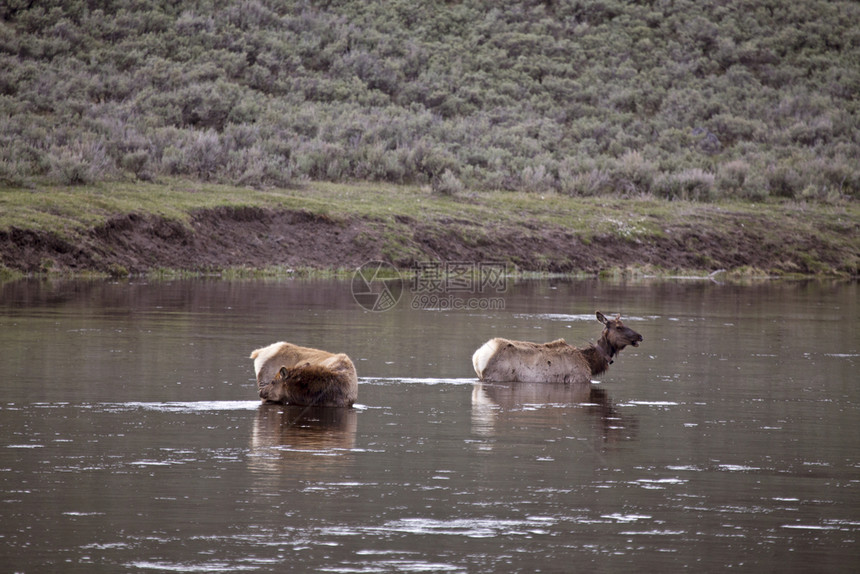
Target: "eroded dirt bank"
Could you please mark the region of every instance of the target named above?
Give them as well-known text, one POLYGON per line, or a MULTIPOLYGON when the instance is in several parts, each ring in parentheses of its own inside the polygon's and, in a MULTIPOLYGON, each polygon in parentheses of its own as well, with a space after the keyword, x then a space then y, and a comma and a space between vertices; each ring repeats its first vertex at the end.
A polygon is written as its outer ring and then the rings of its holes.
MULTIPOLYGON (((105 223, 68 240, 49 232, 15 229, 0 232, 0 256, 5 267, 26 273, 45 271, 92 271, 112 273, 142 273, 160 268, 191 270, 216 270, 234 267, 267 268, 277 266, 326 269, 351 268, 373 259, 387 260, 401 267, 423 261, 504 261, 523 271, 590 272, 633 266, 651 266, 667 270, 731 270, 747 267, 773 273, 836 274, 857 275, 857 256, 850 242, 828 242, 819 236, 803 236, 790 229, 774 229, 772 224, 763 225, 748 214, 737 214, 738 221, 725 221, 725 213, 719 225, 683 224, 665 228, 660 235, 625 237, 615 234, 583 236, 560 227, 526 222, 516 226, 491 227, 466 219, 443 218, 423 220, 402 216, 385 219, 357 216, 338 218, 306 212, 255 207, 224 207, 195 212, 187 224, 151 215, 129 214, 112 217, 105 223)), ((843 233, 857 233, 856 225, 843 233)))

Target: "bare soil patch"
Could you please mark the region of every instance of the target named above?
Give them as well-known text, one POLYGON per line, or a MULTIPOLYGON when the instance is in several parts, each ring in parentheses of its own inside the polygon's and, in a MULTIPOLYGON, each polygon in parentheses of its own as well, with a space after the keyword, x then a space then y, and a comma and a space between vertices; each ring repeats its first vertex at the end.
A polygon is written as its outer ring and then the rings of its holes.
MULTIPOLYGON (((46 271, 76 272, 143 273, 161 268, 208 271, 237 267, 258 268, 283 267, 325 269, 349 269, 373 259, 386 260, 404 268, 425 261, 506 262, 523 271, 566 272, 592 272, 636 266, 648 266, 666 270, 730 270, 746 267, 776 273, 857 275, 856 242, 827 242, 820 236, 804 236, 793 231, 789 224, 783 230, 747 214, 721 213, 719 225, 706 225, 694 220, 667 227, 660 235, 625 237, 610 233, 586 237, 560 226, 525 220, 516 225, 494 227, 466 219, 438 218, 417 219, 407 215, 384 218, 356 215, 339 218, 307 211, 253 207, 220 207, 194 212, 187 223, 150 214, 129 213, 113 217, 73 239, 65 239, 54 233, 15 228, 0 231, 0 262, 8 268, 27 273, 46 271)), ((844 232, 857 234, 857 224, 844 232)))

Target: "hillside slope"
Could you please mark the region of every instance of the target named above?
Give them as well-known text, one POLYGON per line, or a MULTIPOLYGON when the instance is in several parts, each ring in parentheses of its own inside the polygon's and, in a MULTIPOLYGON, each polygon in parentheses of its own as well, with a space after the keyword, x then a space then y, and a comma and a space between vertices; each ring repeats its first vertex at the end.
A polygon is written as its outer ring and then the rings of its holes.
POLYGON ((802 2, 690 0, 659 1, 586 0, 421 2, 406 0, 343 0, 324 2, 257 0, 136 0, 14 0, 0 4, 0 183, 18 186, 45 181, 70 185, 174 176, 260 187, 292 185, 300 181, 367 181, 426 184, 442 192, 506 189, 577 195, 646 195, 689 199, 789 197, 832 201, 860 194, 860 66, 860 3, 846 0, 806 0, 802 2))

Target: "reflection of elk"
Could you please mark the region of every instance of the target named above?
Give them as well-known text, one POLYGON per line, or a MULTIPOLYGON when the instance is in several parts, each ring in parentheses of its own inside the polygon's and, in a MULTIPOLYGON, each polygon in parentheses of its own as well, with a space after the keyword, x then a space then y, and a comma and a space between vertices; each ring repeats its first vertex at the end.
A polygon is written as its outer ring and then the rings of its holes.
POLYGON ((598 342, 583 349, 570 346, 562 339, 542 344, 498 338, 492 339, 479 348, 473 355, 473 365, 480 380, 495 382, 549 382, 582 383, 590 382, 591 377, 603 373, 613 361, 613 357, 628 345, 636 346, 644 339, 640 334, 623 325, 619 314, 611 321, 598 311, 595 316, 605 327, 598 342))
POLYGON ((590 384, 536 383, 511 382, 505 383, 480 383, 475 384, 472 395, 472 422, 474 431, 478 434, 487 435, 497 435, 496 423, 502 421, 519 426, 528 422, 533 423, 534 418, 557 417, 559 424, 567 424, 571 413, 570 407, 581 408, 597 416, 601 424, 603 440, 617 440, 621 434, 633 424, 620 414, 605 391, 590 384), (553 406, 552 410, 542 409, 538 416, 533 412, 535 407, 548 407, 553 406))
POLYGON ((333 354, 325 351, 297 346, 289 343, 280 342, 253 351, 250 358, 254 359, 254 364, 259 391, 259 395, 264 401, 300 405, 350 407, 357 399, 357 374, 352 361, 344 354, 333 354))
POLYGON ((286 469, 292 477, 300 469, 316 474, 322 469, 344 461, 343 455, 355 446, 358 413, 353 409, 333 409, 329 408, 271 405, 263 404, 259 407, 252 434, 250 464, 252 468, 279 474, 286 469))

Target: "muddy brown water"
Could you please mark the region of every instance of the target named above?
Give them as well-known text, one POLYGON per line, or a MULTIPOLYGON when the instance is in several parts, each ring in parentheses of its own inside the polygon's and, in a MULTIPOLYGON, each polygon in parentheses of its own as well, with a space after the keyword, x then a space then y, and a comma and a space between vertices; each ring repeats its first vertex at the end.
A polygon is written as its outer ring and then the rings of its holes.
POLYGON ((190 280, 171 282, 18 282, 0 286, 0 554, 5 572, 523 572, 712 571, 851 572, 860 564, 860 409, 857 283, 773 282, 739 287, 687 280, 617 283, 590 281, 510 281, 494 306, 474 299, 456 309, 449 298, 429 309, 406 289, 397 305, 384 312, 367 312, 353 300, 350 281, 239 282, 190 280), (645 342, 623 352, 607 373, 591 386, 478 384, 469 363, 472 351, 492 335, 540 341, 563 337, 575 345, 595 340, 600 330, 594 310, 622 314, 645 342), (308 409, 258 404, 249 351, 279 339, 349 353, 358 367, 360 397, 354 409, 308 409))

